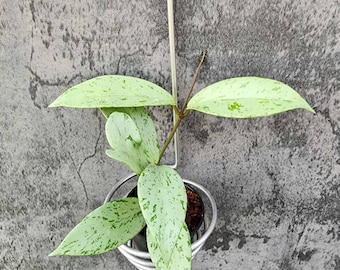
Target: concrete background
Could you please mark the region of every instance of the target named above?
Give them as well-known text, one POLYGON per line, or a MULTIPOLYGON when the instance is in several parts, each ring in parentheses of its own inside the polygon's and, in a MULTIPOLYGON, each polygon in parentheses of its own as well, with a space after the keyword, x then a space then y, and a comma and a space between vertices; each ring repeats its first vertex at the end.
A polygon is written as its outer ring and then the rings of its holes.
MULTIPOLYGON (((194 72, 201 52, 205 48, 209 54, 196 88, 230 77, 252 75, 272 78, 287 83, 298 91, 317 111, 316 115, 298 110, 263 119, 241 120, 224 119, 193 113, 181 127, 181 160, 179 170, 185 178, 195 180, 211 190, 218 202, 219 218, 215 232, 193 262, 193 269, 340 270, 340 88, 339 78, 340 56, 340 2, 336 0, 279 0, 275 1, 247 0, 241 1, 191 0, 176 2, 176 21, 178 82, 181 102, 194 72)), ((152 0, 139 1, 95 0, 72 1, 0 0, 0 255, 0 269, 135 269, 116 251, 90 258, 50 258, 46 255, 57 246, 68 231, 89 211, 100 205, 111 186, 129 171, 104 155, 107 144, 103 131, 105 122, 100 113, 94 110, 48 109, 48 105, 66 89, 86 79, 105 74, 127 74, 151 80, 167 89, 171 89, 166 18, 166 1, 152 0)), ((153 115, 159 118, 158 127, 169 122, 170 113, 161 116, 157 110, 153 115)))

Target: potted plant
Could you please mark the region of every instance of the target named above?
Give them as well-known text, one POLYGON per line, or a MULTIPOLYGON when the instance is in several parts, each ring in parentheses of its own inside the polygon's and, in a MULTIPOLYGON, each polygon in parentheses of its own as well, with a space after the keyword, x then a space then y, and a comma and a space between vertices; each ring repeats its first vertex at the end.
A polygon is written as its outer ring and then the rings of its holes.
POLYGON ((187 205, 187 196, 182 178, 173 168, 161 164, 161 159, 166 149, 173 138, 182 120, 189 116, 191 110, 227 118, 248 118, 268 116, 294 109, 302 108, 314 113, 314 111, 296 91, 283 83, 275 80, 257 77, 242 77, 227 79, 211 84, 192 96, 194 85, 205 58, 205 52, 197 69, 192 83, 182 107, 178 107, 173 97, 164 89, 148 81, 133 77, 116 75, 107 75, 94 78, 76 85, 65 92, 52 103, 50 107, 62 106, 80 108, 99 108, 107 119, 105 130, 107 139, 111 149, 106 152, 108 156, 125 164, 138 176, 137 192, 139 197, 130 197, 107 202, 89 214, 68 234, 60 245, 49 255, 91 255, 103 253, 118 247, 131 239, 147 225, 146 237, 149 252, 156 269, 190 269, 192 254, 190 236, 185 220, 187 205), (149 106, 173 106, 177 116, 173 129, 162 147, 159 146, 155 127, 146 109, 149 106))

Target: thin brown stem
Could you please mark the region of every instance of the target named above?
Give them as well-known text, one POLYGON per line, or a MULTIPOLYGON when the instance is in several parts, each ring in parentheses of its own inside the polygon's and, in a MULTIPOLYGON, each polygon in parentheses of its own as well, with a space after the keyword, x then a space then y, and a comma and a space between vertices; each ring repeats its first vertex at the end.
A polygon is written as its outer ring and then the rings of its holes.
POLYGON ((187 96, 183 105, 181 111, 179 111, 178 107, 174 105, 174 110, 177 116, 176 119, 175 123, 169 135, 160 151, 159 159, 158 160, 157 164, 159 165, 162 158, 167 148, 171 142, 176 133, 177 130, 182 120, 189 115, 190 110, 187 110, 187 106, 195 84, 203 64, 206 56, 206 51, 203 51, 201 59, 199 64, 194 75, 193 80, 189 89, 187 96))
POLYGON ((193 80, 190 87, 184 103, 180 112, 181 112, 183 115, 185 111, 193 90, 199 74, 202 67, 207 54, 207 52, 203 50, 200 62, 198 66, 197 67, 196 71, 194 75, 193 80))
MULTIPOLYGON (((184 117, 179 114, 181 113, 178 113, 176 119, 176 121, 171 131, 162 148, 160 151, 160 152, 159 158, 157 164, 159 165, 162 158, 166 150, 173 138, 179 126, 181 121, 182 121, 184 117)), ((177 113, 178 109, 175 109, 176 113, 177 113)))

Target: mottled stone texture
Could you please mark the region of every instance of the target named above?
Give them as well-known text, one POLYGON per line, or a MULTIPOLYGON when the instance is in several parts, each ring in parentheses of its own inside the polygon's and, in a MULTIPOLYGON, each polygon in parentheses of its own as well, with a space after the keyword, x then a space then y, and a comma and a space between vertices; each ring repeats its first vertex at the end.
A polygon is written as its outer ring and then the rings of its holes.
MULTIPOLYGON (((207 84, 229 77, 252 75, 272 78, 285 82, 297 90, 317 111, 316 116, 299 110, 267 118, 246 120, 222 119, 193 112, 181 128, 181 157, 179 170, 185 178, 194 180, 208 187, 217 199, 219 212, 218 224, 214 233, 193 262, 193 269, 318 270, 340 270, 340 84, 339 80, 340 50, 340 2, 336 0, 281 0, 275 1, 253 0, 189 0, 176 2, 175 11, 179 94, 182 101, 203 49, 207 49, 209 54, 195 91, 207 84)), ((116 251, 92 258, 50 258, 46 255, 54 249, 69 230, 89 211, 100 205, 112 184, 127 173, 127 169, 106 157, 104 151, 107 147, 104 131, 105 120, 96 110, 48 109, 48 105, 67 88, 86 79, 105 74, 125 74, 148 79, 170 90, 170 76, 166 14, 166 1, 154 0, 137 1, 97 0, 72 1, 0 0, 0 257, 0 269, 135 269, 116 251)), ((169 112, 154 111, 153 115, 160 118, 157 125, 161 128, 171 120, 169 112)))

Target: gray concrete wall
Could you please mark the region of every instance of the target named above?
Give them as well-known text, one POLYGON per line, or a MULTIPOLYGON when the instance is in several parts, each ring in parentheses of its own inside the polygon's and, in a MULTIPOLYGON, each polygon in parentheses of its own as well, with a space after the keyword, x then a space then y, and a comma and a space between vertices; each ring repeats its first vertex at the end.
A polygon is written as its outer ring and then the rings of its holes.
MULTIPOLYGON (((211 190, 218 202, 219 218, 215 232, 193 262, 193 269, 217 269, 294 270, 299 269, 340 270, 340 94, 339 85, 340 43, 340 2, 336 0, 284 0, 272 1, 250 0, 240 1, 194 0, 188 1, 176 1, 176 18, 178 81, 181 101, 190 82, 202 50, 207 48, 209 56, 200 76, 196 90, 215 81, 230 77, 252 75, 273 78, 291 85, 317 110, 316 116, 300 110, 263 119, 241 120, 224 119, 193 113, 181 127, 181 160, 179 170, 185 178, 196 180, 211 190)), ((103 131, 105 122, 99 112, 94 110, 48 109, 48 105, 67 88, 89 78, 104 74, 126 74, 148 79, 168 89, 171 87, 167 36, 166 1, 152 0, 139 1, 93 0, 76 1, 0 0, 0 265, 0 269, 135 269, 116 251, 92 258, 48 258, 47 254, 57 246, 68 231, 88 212, 101 204, 109 188, 129 171, 104 155, 107 144, 103 131)), ((167 113, 158 123, 159 127, 170 118, 167 113)))

